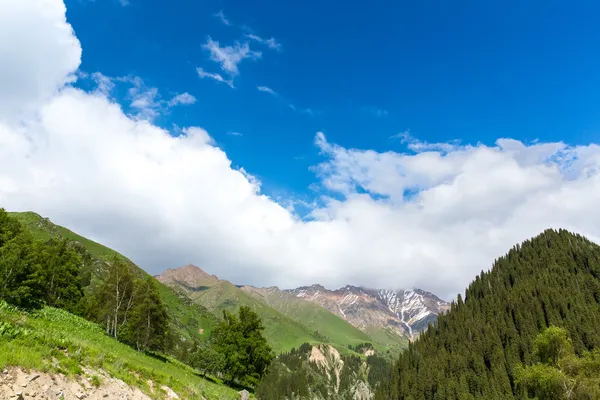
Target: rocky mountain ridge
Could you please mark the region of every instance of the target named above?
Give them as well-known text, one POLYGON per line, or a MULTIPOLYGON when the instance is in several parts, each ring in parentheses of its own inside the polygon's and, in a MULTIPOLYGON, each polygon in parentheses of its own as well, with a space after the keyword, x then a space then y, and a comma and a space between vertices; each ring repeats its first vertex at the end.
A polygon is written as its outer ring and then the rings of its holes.
MULTIPOLYGON (((449 303, 442 300, 433 294, 419 289, 407 290, 371 289, 349 285, 336 290, 330 290, 319 284, 283 290, 276 287, 258 288, 252 286, 236 285, 242 290, 266 302, 271 306, 281 310, 274 302, 285 301, 285 295, 290 295, 302 300, 313 303, 340 317, 355 327, 368 334, 376 336, 382 332, 389 336, 413 339, 441 314, 449 308, 449 303), (281 294, 273 296, 274 292, 281 294)), ((156 278, 167 285, 179 285, 190 291, 202 291, 220 282, 226 282, 194 265, 188 265, 180 268, 169 269, 156 278)))
POLYGON ((348 285, 336 290, 329 290, 317 284, 310 286, 306 286, 286 291, 308 301, 314 302, 343 318, 353 325, 368 332, 375 328, 387 329, 401 336, 406 336, 411 340, 428 327, 428 323, 436 321, 437 315, 449 309, 449 303, 442 300, 433 294, 420 289, 406 290, 370 289, 348 285))

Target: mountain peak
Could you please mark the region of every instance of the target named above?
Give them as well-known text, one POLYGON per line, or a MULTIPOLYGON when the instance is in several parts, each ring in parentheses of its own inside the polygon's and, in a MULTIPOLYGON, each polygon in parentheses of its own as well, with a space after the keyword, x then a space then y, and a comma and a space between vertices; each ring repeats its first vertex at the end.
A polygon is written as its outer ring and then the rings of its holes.
POLYGON ((173 283, 178 283, 192 289, 197 289, 203 287, 209 287, 219 282, 219 278, 217 276, 209 274, 197 266, 192 264, 189 264, 175 269, 171 268, 166 270, 163 274, 156 276, 156 279, 166 284, 173 283))
POLYGON ((447 310, 450 305, 431 293, 419 289, 407 290, 369 289, 351 285, 347 285, 336 290, 329 290, 320 285, 312 285, 286 291, 305 300, 317 303, 328 310, 344 319, 359 329, 366 329, 379 328, 387 331, 392 330, 396 335, 405 336, 412 339, 427 327, 429 323, 434 321, 438 314, 447 310))

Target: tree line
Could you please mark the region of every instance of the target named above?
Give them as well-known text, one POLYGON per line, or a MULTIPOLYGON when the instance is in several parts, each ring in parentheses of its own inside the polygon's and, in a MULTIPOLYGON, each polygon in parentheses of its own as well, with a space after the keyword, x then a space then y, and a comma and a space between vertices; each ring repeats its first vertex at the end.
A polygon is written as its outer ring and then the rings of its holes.
MULTIPOLYGON (((64 239, 34 240, 31 234, 19 221, 0 208, 0 300, 27 310, 34 310, 44 306, 60 308, 100 324, 108 335, 143 352, 168 352, 173 349, 174 334, 169 327, 170 317, 160 295, 157 282, 153 277, 142 273, 128 261, 115 256, 110 262, 102 263, 102 268, 96 268, 95 261, 81 245, 64 239)), ((252 387, 256 385, 265 372, 274 355, 263 335, 264 328, 258 315, 247 307, 241 307, 237 316, 228 312, 223 312, 223 318, 213 330, 209 341, 202 343, 194 341, 185 348, 189 353, 181 360, 195 367, 203 373, 222 378, 231 383, 236 382, 252 387)))
POLYGON ((22 224, 0 208, 0 298, 11 304, 28 309, 34 309, 45 305, 62 309, 99 323, 106 327, 106 333, 143 351, 149 350, 164 351, 168 334, 168 316, 159 294, 155 280, 149 276, 144 278, 133 273, 131 267, 127 262, 116 257, 108 264, 101 281, 94 285, 84 287, 84 283, 89 283, 90 277, 83 274, 85 261, 81 254, 81 250, 65 239, 52 239, 45 241, 36 241, 22 224))

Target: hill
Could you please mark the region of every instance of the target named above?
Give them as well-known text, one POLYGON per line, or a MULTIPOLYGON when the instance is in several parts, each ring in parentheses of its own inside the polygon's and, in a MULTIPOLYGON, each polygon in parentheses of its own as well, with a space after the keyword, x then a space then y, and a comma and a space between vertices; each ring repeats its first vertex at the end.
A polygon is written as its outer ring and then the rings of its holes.
MULTIPOLYGON (((46 397, 47 388, 38 392, 32 392, 33 388, 16 383, 11 390, 9 383, 0 386, 0 398, 11 393, 15 399, 20 398, 16 393, 27 392, 26 399, 39 394, 38 398, 58 398, 71 399, 87 397, 89 392, 105 391, 94 398, 117 398, 118 392, 105 384, 111 381, 115 384, 112 388, 121 390, 128 385, 132 388, 138 388, 152 399, 168 399, 175 392, 180 399, 239 399, 238 391, 201 378, 196 371, 172 358, 154 357, 139 352, 106 335, 100 326, 62 310, 46 307, 40 310, 26 313, 0 302, 0 371, 13 365, 29 370, 32 378, 26 379, 27 383, 45 373, 52 373, 49 383, 54 383, 63 393, 61 398, 55 391, 46 397), (84 383, 78 385, 76 379, 84 383)), ((4 380, 9 370, 7 369, 0 381, 4 380)))
POLYGON ((257 388, 256 393, 257 398, 261 400, 278 400, 283 399, 310 400, 322 400, 371 399, 374 391, 381 381, 389 372, 390 366, 386 360, 374 354, 373 347, 355 348, 362 354, 343 354, 331 345, 316 345, 304 344, 298 348, 281 355, 271 365, 267 374, 257 388))
POLYGON ((547 230, 538 236, 515 247, 496 261, 489 272, 482 272, 466 289, 464 300, 459 296, 449 312, 439 316, 436 327, 431 327, 404 351, 398 360, 389 385, 377 393, 377 399, 499 399, 528 398, 523 387, 517 384, 518 371, 535 363, 534 338, 550 325, 566 329, 578 356, 600 345, 600 247, 581 236, 564 231, 547 230))
POLYGON ((265 326, 265 334, 270 344, 276 352, 286 351, 299 346, 305 342, 316 343, 327 339, 318 336, 304 325, 282 314, 264 302, 256 298, 229 282, 208 274, 196 266, 190 265, 181 268, 168 270, 156 277, 159 281, 185 294, 198 303, 206 307, 212 312, 220 314, 223 310, 234 311, 244 304, 259 314, 265 326))
MULTIPOLYGON (((75 233, 66 228, 51 222, 48 218, 44 218, 33 212, 10 212, 10 216, 20 221, 29 231, 36 240, 48 240, 54 238, 63 238, 73 243, 84 260, 83 268, 90 276, 90 285, 97 283, 101 278, 104 271, 107 267, 107 263, 115 257, 128 261, 137 274, 144 276, 149 275, 121 254, 109 248, 75 233)), ((158 288, 161 298, 167 309, 170 319, 171 327, 176 337, 173 351, 184 358, 186 350, 177 348, 177 343, 187 343, 192 339, 202 341, 206 339, 218 319, 204 307, 192 301, 186 296, 159 282, 158 288)))

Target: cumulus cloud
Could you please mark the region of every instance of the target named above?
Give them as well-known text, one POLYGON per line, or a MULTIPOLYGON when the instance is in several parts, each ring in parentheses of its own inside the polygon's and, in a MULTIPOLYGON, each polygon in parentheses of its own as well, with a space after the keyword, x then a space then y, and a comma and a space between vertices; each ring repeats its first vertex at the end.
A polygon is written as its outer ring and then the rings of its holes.
POLYGON ((243 169, 234 169, 226 153, 216 145, 207 131, 195 126, 172 132, 127 115, 119 104, 100 91, 87 93, 68 84, 78 65, 79 45, 64 47, 64 43, 78 43, 65 20, 61 1, 31 0, 26 13, 18 2, 0 2, 0 15, 13 25, 0 24, 0 36, 20 37, 19 26, 37 28, 39 41, 50 46, 47 35, 60 35, 62 43, 48 49, 31 39, 32 46, 3 50, 3 60, 21 60, 22 66, 0 71, 0 83, 12 78, 12 91, 21 96, 13 118, 0 120, 0 204, 10 210, 33 210, 82 234, 121 251, 152 274, 191 262, 236 283, 290 287, 318 282, 330 287, 352 284, 376 287, 421 287, 447 298, 462 290, 473 277, 514 244, 549 227, 563 227, 583 234, 598 242, 600 238, 600 146, 569 146, 561 142, 528 144, 512 139, 500 139, 493 145, 463 145, 445 149, 424 146, 408 153, 347 148, 328 141, 324 133, 316 133, 315 144, 324 161, 315 167, 316 187, 323 196, 310 205, 310 218, 299 218, 285 199, 276 201, 263 193, 258 179, 243 169), (52 74, 26 64, 46 58, 56 67, 52 74), (62 10, 40 19, 37 11, 46 7, 62 10), (29 84, 33 75, 41 79, 35 86, 29 84))
POLYGON ((51 96, 63 85, 74 80, 74 72, 80 63, 81 55, 80 43, 74 35, 71 27, 66 21, 65 13, 66 9, 62 2, 51 1, 41 2, 37 0, 22 0, 18 1, 0 1, 0 44, 0 115, 0 120, 16 118, 16 113, 34 109, 51 96))

